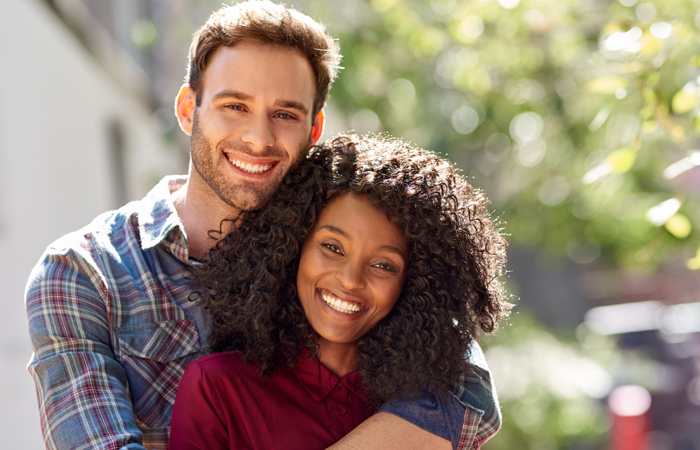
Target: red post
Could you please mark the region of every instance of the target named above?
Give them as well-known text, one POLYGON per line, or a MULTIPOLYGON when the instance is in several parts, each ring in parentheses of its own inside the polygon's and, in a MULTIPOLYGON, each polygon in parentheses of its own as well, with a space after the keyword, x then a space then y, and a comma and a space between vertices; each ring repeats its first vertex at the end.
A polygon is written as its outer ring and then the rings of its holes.
POLYGON ((612 423, 610 435, 610 450, 650 450, 649 436, 651 431, 650 416, 651 397, 648 391, 642 387, 629 385, 616 387, 609 397, 608 402, 612 423))

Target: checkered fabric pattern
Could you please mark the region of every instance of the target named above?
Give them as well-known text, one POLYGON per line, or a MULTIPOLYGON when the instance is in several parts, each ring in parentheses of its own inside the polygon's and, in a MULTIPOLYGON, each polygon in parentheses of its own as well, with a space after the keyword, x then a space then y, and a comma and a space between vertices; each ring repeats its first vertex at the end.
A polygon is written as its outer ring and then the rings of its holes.
MULTIPOLYGON (((200 297, 191 275, 191 268, 184 230, 169 195, 185 184, 185 177, 166 177, 143 199, 97 217, 89 226, 61 238, 49 246, 30 276, 25 293, 30 335, 34 351, 28 368, 35 381, 39 403, 42 431, 47 449, 96 450, 127 450, 167 449, 172 411, 177 387, 187 365, 208 352, 205 346, 212 325, 203 309, 194 301, 200 297)), ((500 415, 496 396, 484 361, 471 360, 484 357, 477 345, 471 352, 470 362, 478 365, 451 391, 456 403, 440 412, 423 410, 421 402, 394 401, 382 406, 381 410, 398 415, 425 429, 451 440, 455 449, 476 449, 500 428, 500 415), (427 424, 427 416, 440 425, 427 424)))
POLYGON ((472 366, 472 372, 462 376, 460 382, 455 387, 452 392, 466 408, 460 436, 455 449, 460 450, 479 450, 484 443, 497 434, 501 426, 501 416, 498 402, 490 376, 489 372, 481 367, 472 366), (491 398, 486 397, 482 394, 493 392, 491 398))
POLYGON ((67 235, 50 245, 30 276, 26 291, 26 305, 34 353, 28 366, 36 384, 44 439, 48 449, 167 449, 171 413, 177 387, 186 365, 204 354, 202 343, 208 331, 202 310, 191 300, 196 290, 192 283, 188 251, 180 221, 169 198, 170 193, 183 185, 186 179, 173 177, 162 180, 145 199, 100 216, 85 228, 67 235))
POLYGON ((498 432, 501 426, 501 418, 499 405, 494 385, 482 351, 477 342, 472 342, 466 360, 469 364, 469 369, 450 390, 450 395, 442 396, 425 391, 394 398, 379 407, 379 411, 391 413, 451 442, 454 450, 479 450, 481 446, 498 432))

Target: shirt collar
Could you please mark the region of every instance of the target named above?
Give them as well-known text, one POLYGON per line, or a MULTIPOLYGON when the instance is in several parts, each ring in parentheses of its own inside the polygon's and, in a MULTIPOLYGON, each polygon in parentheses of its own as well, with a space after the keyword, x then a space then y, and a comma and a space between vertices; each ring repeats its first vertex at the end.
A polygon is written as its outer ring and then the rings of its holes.
POLYGON ((297 378, 313 398, 318 402, 324 401, 337 386, 341 387, 345 386, 365 401, 367 401, 367 397, 363 387, 362 378, 357 370, 352 372, 341 378, 334 374, 324 366, 315 358, 309 358, 310 353, 309 350, 302 346, 299 361, 292 369, 297 378))
POLYGON ((171 194, 181 188, 187 181, 187 176, 166 176, 154 187, 140 203, 138 211, 138 220, 142 250, 147 250, 152 248, 164 241, 166 237, 171 236, 171 230, 178 229, 172 235, 172 239, 186 250, 187 246, 184 228, 172 201, 171 194))

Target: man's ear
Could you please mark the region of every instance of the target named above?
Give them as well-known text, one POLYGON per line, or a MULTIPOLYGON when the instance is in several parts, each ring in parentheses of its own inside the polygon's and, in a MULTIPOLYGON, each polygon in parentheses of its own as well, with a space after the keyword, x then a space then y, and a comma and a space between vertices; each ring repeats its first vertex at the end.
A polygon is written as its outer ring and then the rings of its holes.
POLYGON ((196 106, 196 93, 185 83, 180 89, 175 101, 175 113, 181 128, 186 134, 191 135, 193 126, 194 114, 196 106))
POLYGON ((320 110, 314 119, 312 131, 311 136, 312 144, 310 145, 315 145, 319 140, 323 133, 325 118, 323 110, 320 110))

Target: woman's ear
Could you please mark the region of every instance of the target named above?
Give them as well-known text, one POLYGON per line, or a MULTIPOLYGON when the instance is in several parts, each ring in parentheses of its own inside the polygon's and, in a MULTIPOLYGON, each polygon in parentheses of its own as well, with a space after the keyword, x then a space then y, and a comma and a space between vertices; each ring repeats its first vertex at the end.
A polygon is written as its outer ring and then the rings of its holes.
POLYGON ((314 119, 311 135, 311 141, 312 141, 311 145, 315 145, 319 140, 322 135, 324 126, 325 118, 323 110, 320 110, 314 119))
POLYGON ((196 106, 196 93, 185 83, 180 89, 175 101, 175 113, 181 128, 186 134, 191 135, 193 126, 194 113, 196 106))

